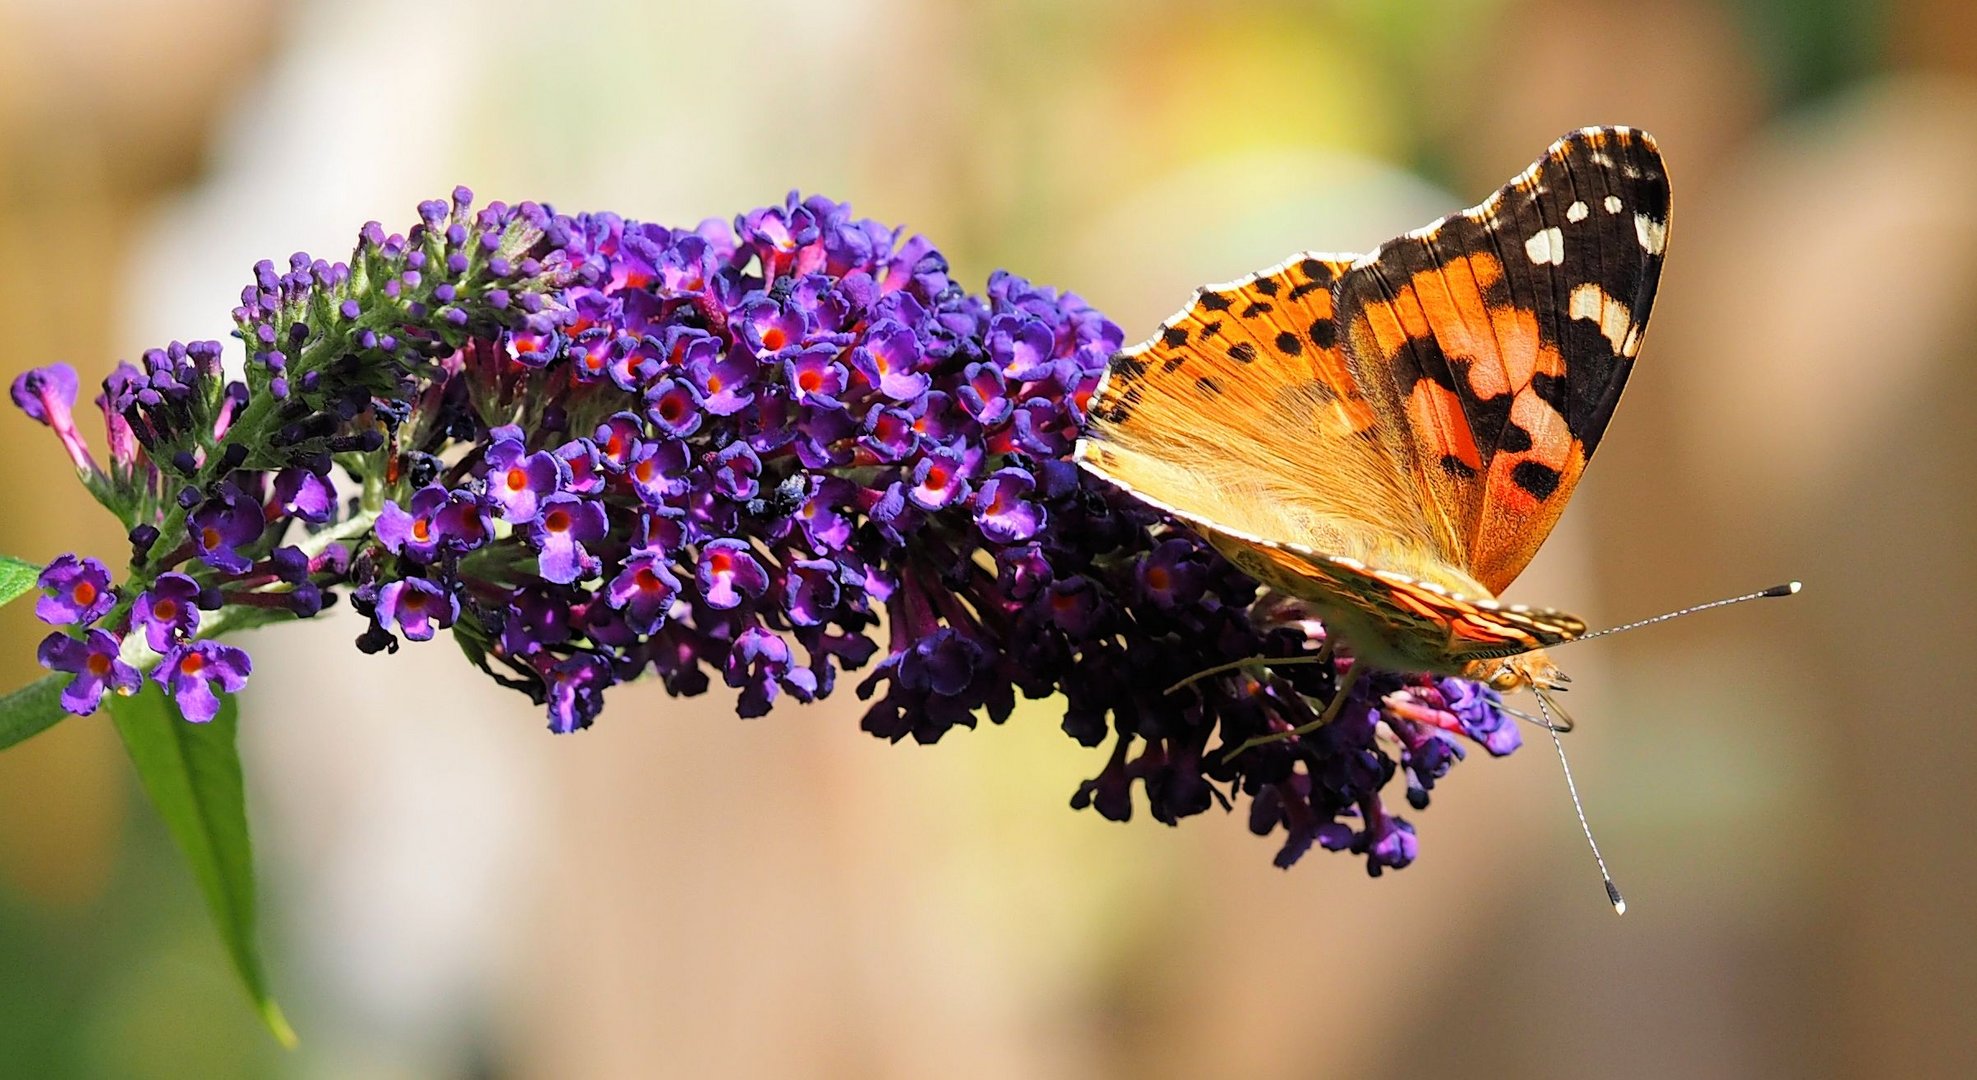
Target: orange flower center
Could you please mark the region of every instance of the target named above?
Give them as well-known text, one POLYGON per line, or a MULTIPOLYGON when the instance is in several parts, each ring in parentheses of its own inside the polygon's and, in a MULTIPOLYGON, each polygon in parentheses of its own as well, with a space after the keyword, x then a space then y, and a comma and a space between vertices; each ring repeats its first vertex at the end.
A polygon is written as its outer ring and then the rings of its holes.
POLYGON ((87 580, 80 580, 74 586, 71 594, 74 601, 79 605, 88 606, 97 598, 98 590, 94 584, 87 580))
POLYGON ((551 531, 558 532, 567 531, 571 524, 570 517, 567 511, 558 509, 550 512, 544 519, 545 527, 551 531))
POLYGON ((511 491, 520 491, 528 487, 528 478, 525 470, 519 466, 508 469, 506 476, 506 484, 511 491))
POLYGON ((779 350, 784 347, 787 342, 787 335, 781 328, 771 327, 761 335, 764 346, 771 350, 779 350))
POLYGON ((91 674, 100 678, 108 675, 113 668, 113 658, 105 653, 92 653, 85 664, 91 674))
POLYGON ((179 661, 179 670, 185 675, 196 675, 202 670, 206 663, 202 654, 195 652, 189 652, 179 661))
POLYGON ((171 599, 159 599, 152 605, 152 611, 155 618, 159 620, 169 622, 175 620, 178 616, 178 603, 171 599))

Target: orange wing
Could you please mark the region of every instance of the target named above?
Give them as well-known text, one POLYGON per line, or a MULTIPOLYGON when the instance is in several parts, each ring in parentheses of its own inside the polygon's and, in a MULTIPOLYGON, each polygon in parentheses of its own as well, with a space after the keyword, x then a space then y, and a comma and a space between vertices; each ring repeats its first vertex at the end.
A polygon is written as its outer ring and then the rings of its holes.
POLYGON ((1192 304, 1160 327, 1151 339, 1116 356, 1093 398, 1090 422, 1076 454, 1084 467, 1206 531, 1255 540, 1291 539, 1329 551, 1377 560, 1435 546, 1420 510, 1422 493, 1373 432, 1379 420, 1350 374, 1338 347, 1332 290, 1351 258, 1306 253, 1245 280, 1198 290, 1192 304))
POLYGON ((1624 128, 1575 131, 1485 203, 1383 245, 1344 275, 1336 289, 1342 340, 1353 376, 1380 422, 1374 427, 1391 457, 1408 462, 1426 482, 1430 520, 1438 534, 1454 538, 1444 553, 1492 592, 1499 592, 1523 569, 1554 525, 1607 425, 1634 362, 1655 293, 1670 216, 1665 169, 1650 136, 1624 128))

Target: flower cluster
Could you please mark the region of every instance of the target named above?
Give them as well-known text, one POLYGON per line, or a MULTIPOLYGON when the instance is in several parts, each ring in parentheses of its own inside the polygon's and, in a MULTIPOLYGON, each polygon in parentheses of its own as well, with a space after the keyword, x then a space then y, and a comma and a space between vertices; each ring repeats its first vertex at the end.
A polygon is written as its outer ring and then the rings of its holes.
POLYGON ((1467 682, 1378 675, 1357 681, 1338 718, 1311 734, 1229 750, 1313 721, 1339 685, 1334 664, 1235 669, 1167 694, 1176 676, 1242 658, 1302 656, 1323 640, 1322 629, 1259 588, 1186 529, 1079 472, 1069 459, 1088 397, 1123 335, 1081 299, 998 272, 979 296, 959 287, 932 246, 812 196, 687 229, 496 203, 476 212, 463 189, 401 237, 367 225, 349 264, 293 257, 285 274, 264 262, 234 316, 248 355, 243 380, 226 379, 218 343, 173 344, 111 374, 101 395, 112 465, 99 468, 73 425, 74 373, 45 367, 15 381, 15 403, 56 431, 91 490, 130 526, 134 557, 121 587, 101 562, 63 555, 43 574, 44 665, 74 675, 62 704, 80 714, 151 673, 191 720, 206 720, 249 676, 248 656, 214 636, 278 618, 312 616, 342 595, 369 621, 357 644, 373 654, 450 633, 475 664, 538 701, 559 733, 590 726, 610 685, 654 673, 674 695, 701 694, 718 675, 746 717, 831 694, 841 672, 858 671, 868 733, 932 742, 954 727, 1007 719, 1021 695, 1062 700, 1064 730, 1087 747, 1114 740, 1108 765, 1072 801, 1123 820, 1137 779, 1155 818, 1170 823, 1247 794, 1254 831, 1284 831, 1283 866, 1316 844, 1362 853, 1374 874, 1414 858, 1412 826, 1386 810, 1380 792, 1398 771, 1417 809, 1471 740, 1501 754, 1517 745, 1492 692, 1467 682))

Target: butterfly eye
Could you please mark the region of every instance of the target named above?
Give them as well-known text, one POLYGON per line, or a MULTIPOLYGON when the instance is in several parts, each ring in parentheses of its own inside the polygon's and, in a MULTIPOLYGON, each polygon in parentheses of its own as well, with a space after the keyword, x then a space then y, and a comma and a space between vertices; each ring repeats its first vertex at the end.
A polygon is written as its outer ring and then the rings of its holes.
POLYGON ((1511 664, 1505 663, 1497 668, 1489 677, 1487 681, 1489 686, 1499 691, 1507 691, 1515 689, 1523 684, 1524 680, 1511 664))

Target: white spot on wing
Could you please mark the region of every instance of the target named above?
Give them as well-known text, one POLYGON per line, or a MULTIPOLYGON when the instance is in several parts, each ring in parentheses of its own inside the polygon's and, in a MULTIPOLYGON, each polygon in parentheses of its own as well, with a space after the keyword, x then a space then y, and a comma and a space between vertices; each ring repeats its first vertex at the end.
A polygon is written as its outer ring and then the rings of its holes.
POLYGON ((1617 353, 1631 355, 1624 349, 1630 337, 1632 314, 1628 305, 1610 296, 1597 284, 1585 283, 1574 288, 1569 296, 1568 315, 1574 319, 1585 319, 1597 322, 1602 335, 1607 338, 1617 353))
POLYGON ((1665 247, 1667 228, 1666 222, 1656 222, 1645 214, 1635 214, 1635 221, 1637 238, 1642 248, 1650 255, 1660 255, 1665 247))
POLYGON ((1590 212, 1586 203, 1582 201, 1575 201, 1568 208, 1566 212, 1567 221, 1575 223, 1584 220, 1590 212))
POLYGON ((1618 196, 1609 194, 1603 201, 1603 205, 1606 211, 1610 213, 1618 213, 1622 208, 1622 201, 1618 196))
POLYGON ((1540 231, 1525 241, 1526 252, 1533 263, 1558 265, 1562 263, 1564 255, 1564 243, 1561 229, 1555 226, 1540 231))

